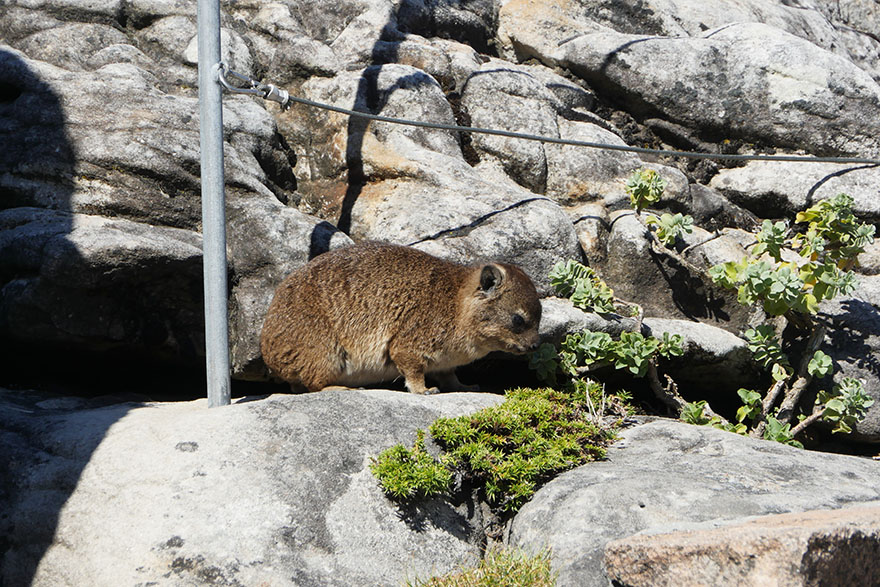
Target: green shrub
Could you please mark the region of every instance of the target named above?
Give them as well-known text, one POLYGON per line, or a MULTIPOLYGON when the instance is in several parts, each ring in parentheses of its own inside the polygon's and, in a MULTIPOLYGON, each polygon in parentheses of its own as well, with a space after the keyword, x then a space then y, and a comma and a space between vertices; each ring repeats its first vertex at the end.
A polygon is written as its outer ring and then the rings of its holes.
POLYGON ((389 497, 401 501, 438 495, 449 490, 453 473, 457 473, 482 488, 489 504, 500 511, 511 512, 518 510, 541 485, 559 473, 585 463, 604 457, 606 444, 614 438, 613 427, 603 426, 597 405, 605 402, 603 388, 595 382, 585 382, 567 392, 551 389, 516 389, 507 392, 503 403, 467 416, 437 419, 430 427, 431 436, 444 450, 438 462, 424 451, 424 434, 419 434, 413 449, 398 445, 383 452, 370 467, 389 497))
POLYGON ((531 497, 539 486, 559 473, 605 456, 605 446, 614 434, 590 421, 590 406, 601 391, 601 386, 594 382, 568 392, 551 389, 517 389, 506 392, 506 402, 468 416, 438 419, 430 428, 431 436, 445 449, 444 460, 448 465, 463 471, 483 487, 488 502, 502 510, 515 511, 531 497))
MULTIPOLYGON (((802 357, 790 357, 777 334, 783 330, 779 325, 763 324, 746 331, 744 335, 757 363, 769 371, 772 382, 766 394, 744 389, 738 391, 744 405, 737 411, 737 423, 731 423, 713 412, 706 401, 687 403, 672 394, 666 399, 671 408, 678 402, 681 419, 799 446, 795 437, 819 419, 834 424, 833 432, 850 432, 854 424, 864 417, 873 400, 865 394, 862 382, 848 378, 830 392, 821 391, 810 414, 800 402, 813 377, 823 378, 834 372, 831 358, 819 349, 824 337, 824 328, 811 318, 819 311, 819 302, 851 293, 857 284, 852 269, 865 246, 874 241, 875 226, 858 221, 852 212, 853 198, 845 194, 821 201, 796 215, 794 231, 785 220, 764 220, 746 258, 717 264, 704 273, 721 287, 737 290, 737 302, 747 306, 760 304, 768 316, 783 316, 787 324, 805 333, 806 349, 802 357)), ((660 201, 666 184, 653 170, 638 170, 629 178, 626 189, 637 218, 648 228, 653 250, 668 255, 692 272, 704 272, 670 248, 681 234, 692 232, 693 218, 679 214, 649 215, 642 221, 641 210, 660 201), (657 240, 667 248, 655 246, 657 240)), ((585 357, 588 363, 602 355, 596 348, 610 345, 608 339, 590 336, 573 351, 561 350, 556 360, 564 371, 571 371, 570 365, 585 357)), ((644 374, 643 366, 653 367, 655 359, 649 351, 653 343, 640 341, 626 350, 627 356, 612 359, 616 367, 626 366, 635 374, 644 374)), ((536 363, 540 375, 550 371, 552 357, 546 348, 536 363)), ((652 385, 656 393, 660 387, 655 380, 652 385)))

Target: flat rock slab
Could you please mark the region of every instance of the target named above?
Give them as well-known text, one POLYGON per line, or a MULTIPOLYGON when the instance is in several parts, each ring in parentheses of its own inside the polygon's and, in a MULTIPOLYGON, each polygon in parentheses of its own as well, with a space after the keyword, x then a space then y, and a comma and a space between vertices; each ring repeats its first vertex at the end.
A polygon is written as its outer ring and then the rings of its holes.
POLYGON ((877 585, 880 581, 880 504, 872 506, 765 516, 743 523, 715 529, 652 535, 638 535, 612 542, 605 548, 605 567, 615 585, 657 587, 691 585, 769 585, 787 586, 816 585, 877 585))
POLYGON ((607 460, 569 471, 545 485, 514 519, 511 532, 512 545, 528 549, 551 548, 554 568, 559 572, 558 586, 606 586, 609 582, 604 570, 603 553, 608 542, 642 532, 669 532, 715 526, 753 516, 835 508, 880 501, 880 463, 868 459, 807 451, 772 442, 747 438, 708 427, 698 427, 674 421, 659 420, 625 430, 620 441, 608 449, 607 460))
POLYGON ((66 398, 38 401, 31 395, 0 390, 0 545, 3 552, 0 585, 263 585, 399 585, 405 580, 444 572, 479 561, 478 534, 467 515, 440 501, 424 504, 415 515, 405 513, 387 500, 368 468, 370 458, 396 443, 412 444, 417 427, 425 428, 438 417, 467 414, 502 401, 490 394, 442 394, 428 397, 382 390, 333 389, 307 395, 279 395, 208 410, 205 401, 145 404, 125 403, 83 409, 83 400, 66 398))

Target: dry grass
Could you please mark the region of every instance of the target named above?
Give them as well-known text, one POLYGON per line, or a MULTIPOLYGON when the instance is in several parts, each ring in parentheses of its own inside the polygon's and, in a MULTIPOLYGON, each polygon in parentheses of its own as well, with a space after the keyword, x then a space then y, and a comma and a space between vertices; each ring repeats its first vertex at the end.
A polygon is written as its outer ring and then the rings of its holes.
POLYGON ((552 587, 556 581, 556 575, 551 571, 550 555, 547 550, 533 557, 511 549, 496 549, 488 553, 477 568, 455 571, 443 576, 406 583, 406 587, 552 587))

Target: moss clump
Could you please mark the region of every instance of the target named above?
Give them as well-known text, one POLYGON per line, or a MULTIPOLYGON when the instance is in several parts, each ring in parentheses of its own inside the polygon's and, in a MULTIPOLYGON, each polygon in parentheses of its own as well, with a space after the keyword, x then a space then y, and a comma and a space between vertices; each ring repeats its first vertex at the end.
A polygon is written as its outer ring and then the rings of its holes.
POLYGON ((507 392, 503 403, 467 416, 437 419, 430 428, 431 435, 444 451, 438 461, 424 451, 423 436, 419 436, 412 451, 400 445, 385 450, 373 463, 371 469, 390 498, 407 499, 417 496, 430 497, 450 490, 453 471, 482 488, 486 499, 495 509, 510 512, 518 510, 542 484, 562 472, 588 462, 604 458, 606 444, 614 438, 613 427, 604 427, 596 406, 605 403, 602 386, 594 382, 589 382, 566 391, 550 389, 516 389, 507 392))
POLYGON ((535 556, 530 556, 508 549, 491 550, 476 568, 457 571, 438 577, 406 583, 407 587, 550 587, 555 585, 555 575, 551 569, 549 552, 543 552, 535 556))
POLYGON ((370 464, 370 470, 379 480, 384 491, 393 498, 402 501, 431 497, 447 491, 452 483, 452 475, 449 469, 434 459, 425 449, 424 442, 425 434, 424 430, 418 430, 414 448, 410 450, 401 445, 394 446, 384 451, 370 464))

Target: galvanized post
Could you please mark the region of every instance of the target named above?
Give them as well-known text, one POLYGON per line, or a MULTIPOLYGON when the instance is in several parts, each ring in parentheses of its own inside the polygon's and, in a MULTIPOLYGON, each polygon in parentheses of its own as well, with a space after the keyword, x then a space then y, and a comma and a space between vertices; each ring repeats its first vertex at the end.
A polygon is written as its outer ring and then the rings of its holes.
POLYGON ((220 59, 220 13, 219 0, 198 0, 198 54, 200 121, 201 179, 205 317, 205 334, 208 407, 228 405, 230 401, 230 381, 227 304, 227 274, 223 145, 222 88, 218 81, 220 59))

